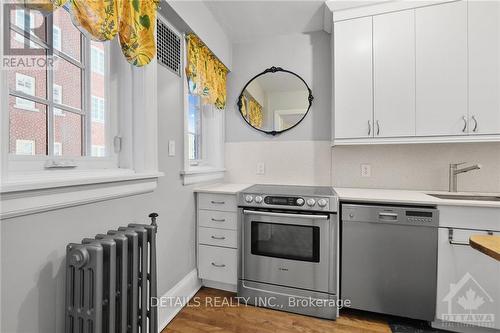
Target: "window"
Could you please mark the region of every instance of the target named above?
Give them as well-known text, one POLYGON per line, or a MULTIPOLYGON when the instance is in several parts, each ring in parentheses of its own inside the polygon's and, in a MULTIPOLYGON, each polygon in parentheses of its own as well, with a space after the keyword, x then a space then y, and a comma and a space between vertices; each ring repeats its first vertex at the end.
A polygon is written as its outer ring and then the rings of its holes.
POLYGON ((201 106, 201 97, 189 94, 188 124, 188 153, 190 165, 197 165, 202 158, 201 143, 201 106))
POLYGON ((53 47, 58 50, 61 51, 61 30, 58 26, 54 25, 53 28, 53 47))
POLYGON ((92 107, 91 114, 92 122, 98 122, 102 123, 105 121, 104 106, 104 100, 103 98, 92 95, 91 98, 91 109, 92 107))
MULTIPOLYGON (((16 73, 16 90, 24 93, 28 95, 35 96, 35 78, 30 76, 19 73, 16 73)), ((15 107, 21 109, 32 111, 38 111, 35 107, 35 101, 30 101, 26 99, 21 98, 17 97, 15 107)))
POLYGON ((217 109, 214 105, 204 104, 201 97, 190 93, 186 86, 185 137, 186 146, 185 149, 185 165, 183 173, 183 181, 184 185, 205 181, 223 178, 224 174, 224 111, 217 109))
POLYGON ((95 46, 92 46, 91 50, 92 68, 92 72, 94 72, 100 74, 104 74, 104 54, 103 50, 95 46))
POLYGON ((105 155, 105 147, 100 145, 92 145, 92 156, 95 157, 104 157, 105 155))
MULTIPOLYGON (((65 9, 61 8, 50 15, 45 17, 37 11, 15 10, 11 16, 10 28, 13 47, 23 47, 29 49, 26 45, 32 45, 41 51, 36 53, 36 57, 45 60, 52 56, 53 68, 46 67, 47 61, 37 61, 42 64, 35 68, 27 64, 12 68, 7 71, 9 111, 9 154, 14 155, 25 154, 26 149, 17 149, 17 141, 30 140, 35 142, 33 150, 37 156, 46 156, 49 160, 52 156, 81 157, 92 156, 92 145, 96 143, 103 146, 108 146, 106 131, 110 128, 104 116, 107 79, 104 73, 106 48, 104 43, 90 41, 72 23, 70 15, 65 9), (85 57, 86 51, 98 50, 99 57, 85 57), (100 75, 87 75, 88 71, 96 67, 100 69, 100 75), (25 110, 36 111, 38 115, 27 118, 25 110), (95 114, 100 125, 97 127, 91 125, 95 114), (27 26, 37 29, 29 31, 29 36, 25 34, 27 26), (53 36, 53 42, 51 46, 46 36, 53 36), (95 102, 92 95, 100 96, 95 102)), ((43 169, 43 164, 38 163, 39 167, 43 169)), ((33 52, 28 55, 34 57, 33 52)))
POLYGON ((16 140, 16 154, 21 155, 35 155, 35 141, 31 140, 16 140))
POLYGON ((62 156, 62 143, 58 142, 54 142, 54 156, 62 156))

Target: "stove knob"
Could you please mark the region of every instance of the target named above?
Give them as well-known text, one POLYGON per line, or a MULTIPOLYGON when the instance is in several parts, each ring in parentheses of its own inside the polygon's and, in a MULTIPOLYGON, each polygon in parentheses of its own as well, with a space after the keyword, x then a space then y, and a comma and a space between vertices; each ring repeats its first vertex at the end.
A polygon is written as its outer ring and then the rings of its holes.
POLYGON ((251 195, 247 195, 245 196, 245 200, 247 203, 251 203, 253 201, 253 197, 251 195))
POLYGON ((326 207, 327 203, 328 202, 324 199, 320 199, 319 201, 318 199, 318 205, 323 208, 324 207, 326 207))
POLYGON ((256 196, 255 198, 255 202, 259 204, 263 201, 263 198, 260 196, 256 196))
POLYGON ((308 199, 307 201, 307 205, 311 207, 313 207, 316 203, 314 199, 308 199))
POLYGON ((304 204, 304 199, 300 198, 299 197, 296 201, 296 204, 299 206, 303 206, 304 204))

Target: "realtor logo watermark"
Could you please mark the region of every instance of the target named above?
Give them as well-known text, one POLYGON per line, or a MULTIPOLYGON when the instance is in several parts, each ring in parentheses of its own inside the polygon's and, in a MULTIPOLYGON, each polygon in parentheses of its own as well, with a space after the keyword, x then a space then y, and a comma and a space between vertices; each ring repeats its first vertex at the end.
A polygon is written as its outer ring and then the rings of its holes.
POLYGON ((44 17, 40 12, 23 7, 19 2, 3 2, 3 22, 9 22, 9 25, 4 25, 3 30, 3 52, 1 56, 0 68, 4 70, 28 69, 31 70, 53 70, 57 62, 55 57, 49 52, 50 48, 48 44, 52 43, 52 38, 46 34, 46 29, 44 17))
POLYGON ((447 303, 447 313, 442 314, 441 318, 449 327, 458 325, 469 326, 494 327, 495 321, 495 301, 491 296, 470 273, 466 273, 456 284, 450 284, 450 288, 448 293, 441 301, 447 303))

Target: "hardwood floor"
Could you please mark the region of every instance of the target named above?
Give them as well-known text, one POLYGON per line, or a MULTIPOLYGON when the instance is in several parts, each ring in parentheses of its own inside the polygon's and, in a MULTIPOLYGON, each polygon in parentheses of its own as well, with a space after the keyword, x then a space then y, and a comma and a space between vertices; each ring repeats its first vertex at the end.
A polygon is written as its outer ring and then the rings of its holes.
POLYGON ((195 296, 187 307, 182 309, 179 313, 161 333, 248 333, 341 333, 345 332, 390 333, 391 329, 383 317, 362 315, 352 312, 342 312, 340 317, 335 321, 325 320, 278 311, 250 306, 237 305, 234 293, 208 288, 202 288, 195 296), (219 305, 224 302, 224 306, 215 306, 217 301, 219 305))

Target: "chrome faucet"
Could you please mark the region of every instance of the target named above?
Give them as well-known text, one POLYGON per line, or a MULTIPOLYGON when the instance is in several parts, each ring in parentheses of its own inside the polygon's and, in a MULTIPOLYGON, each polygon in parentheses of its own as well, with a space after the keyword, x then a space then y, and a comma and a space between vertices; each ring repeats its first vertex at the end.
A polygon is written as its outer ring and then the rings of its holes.
POLYGON ((461 165, 465 164, 467 162, 464 162, 460 163, 453 163, 449 165, 449 192, 457 192, 457 175, 463 173, 468 172, 473 170, 477 170, 481 169, 482 166, 480 164, 476 164, 469 167, 461 168, 463 169, 458 169, 458 166, 461 165))

